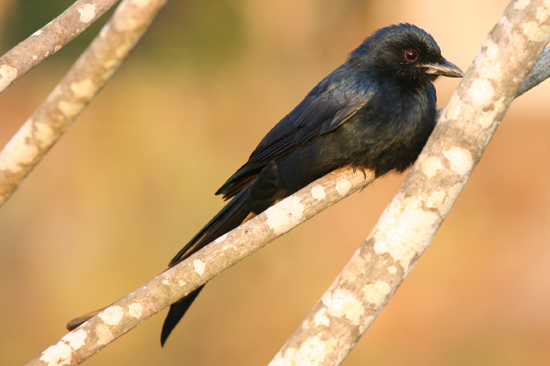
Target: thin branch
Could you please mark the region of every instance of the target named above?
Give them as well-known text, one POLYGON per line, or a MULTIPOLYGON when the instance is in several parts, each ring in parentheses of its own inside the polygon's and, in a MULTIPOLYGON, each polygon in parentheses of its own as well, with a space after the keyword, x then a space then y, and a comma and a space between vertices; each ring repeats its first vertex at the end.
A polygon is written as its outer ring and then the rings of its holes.
POLYGON ((56 52, 76 37, 115 4, 119 0, 78 0, 60 15, 45 26, 20 43, 0 58, 0 93, 6 89, 17 80, 45 59, 56 52))
POLYGON ((66 335, 56 344, 48 348, 38 357, 26 365, 31 366, 46 365, 50 366, 57 365, 70 366, 80 364, 95 353, 139 324, 189 293, 221 272, 336 202, 362 188, 374 180, 374 176, 349 168, 345 168, 331 173, 313 183, 213 242, 186 260, 166 271, 109 307, 82 325, 66 335))
POLYGON ((550 45, 544 49, 544 50, 537 62, 531 71, 527 76, 524 83, 520 89, 517 96, 520 96, 532 88, 536 86, 542 82, 550 77, 550 45))
POLYGON ((104 27, 88 48, 81 56, 32 117, 25 122, 0 153, 0 206, 4 203, 15 190, 21 182, 68 128, 80 113, 97 94, 137 44, 166 0, 124 0, 115 12, 112 18, 104 27))
POLYGON ((460 193, 527 74, 550 39, 550 7, 540 0, 531 2, 513 1, 489 35, 478 55, 448 104, 426 146, 400 188, 365 241, 321 299, 269 365, 340 365, 386 304, 427 247, 460 193))

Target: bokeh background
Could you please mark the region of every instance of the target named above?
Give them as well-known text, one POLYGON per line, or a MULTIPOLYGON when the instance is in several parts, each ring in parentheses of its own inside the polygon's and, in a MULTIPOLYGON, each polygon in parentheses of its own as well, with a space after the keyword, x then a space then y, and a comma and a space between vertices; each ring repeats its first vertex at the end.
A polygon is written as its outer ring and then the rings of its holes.
MULTIPOLYGON (((162 271, 171 257, 224 203, 212 193, 242 164, 265 133, 296 104, 323 77, 345 60, 346 55, 375 29, 398 22, 412 22, 432 33, 446 57, 466 71, 486 36, 507 5, 507 0, 266 1, 254 0, 205 0, 201 1, 169 1, 138 48, 102 92, 0 210, 0 365, 19 365, 29 361, 65 334, 64 323, 73 317, 111 303, 162 271)), ((343 365, 548 365, 550 354, 550 127, 549 83, 544 84, 515 101, 458 201, 429 248, 383 312, 343 365)), ((158 345, 164 311, 90 359, 86 365, 266 365, 306 315, 362 241, 404 178, 391 175, 336 205, 213 280, 163 348, 158 345)), ((97 24, 0 95, 0 142, 2 147, 43 100, 98 31, 97 24)), ((0 53, 4 53, 64 10, 72 1, 4 0, 0 2, 0 53)), ((445 105, 459 80, 447 79, 437 81, 439 106, 445 105)))

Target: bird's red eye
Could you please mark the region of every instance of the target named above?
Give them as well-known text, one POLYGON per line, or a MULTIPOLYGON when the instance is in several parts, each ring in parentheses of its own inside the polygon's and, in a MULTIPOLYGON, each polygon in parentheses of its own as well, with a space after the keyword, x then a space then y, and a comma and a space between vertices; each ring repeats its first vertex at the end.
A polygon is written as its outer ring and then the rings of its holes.
POLYGON ((418 57, 418 53, 414 50, 409 50, 405 51, 405 58, 409 61, 415 61, 418 57))

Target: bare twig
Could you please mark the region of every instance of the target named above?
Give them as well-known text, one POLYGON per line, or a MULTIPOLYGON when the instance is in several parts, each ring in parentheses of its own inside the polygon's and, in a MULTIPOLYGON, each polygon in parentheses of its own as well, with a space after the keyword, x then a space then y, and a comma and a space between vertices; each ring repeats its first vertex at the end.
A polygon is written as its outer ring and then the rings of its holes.
POLYGON ((119 0, 78 0, 71 6, 56 18, 39 30, 13 48, 0 58, 0 93, 2 92, 18 79, 45 59, 53 54, 79 35, 83 31, 115 4, 119 0))
POLYGON ((547 1, 513 1, 489 35, 480 52, 442 114, 437 126, 417 162, 365 241, 321 299, 272 361, 270 365, 340 365, 386 304, 428 245, 461 191, 526 76, 550 38, 550 7, 547 1))
POLYGON ((137 44, 166 0, 124 0, 111 19, 105 26, 89 47, 81 56, 32 117, 28 119, 0 153, 0 206, 12 194, 21 182, 53 145, 79 114, 96 95, 137 44))
POLYGON ((336 171, 318 180, 215 241, 191 257, 166 271, 63 337, 58 343, 48 348, 38 357, 27 366, 46 365, 78 365, 95 353, 145 320, 181 298, 241 259, 249 255, 331 205, 363 187, 374 180, 374 176, 349 168, 336 171))
POLYGON ((527 76, 524 83, 520 89, 517 96, 520 96, 532 88, 536 86, 545 80, 550 77, 550 45, 544 49, 544 50, 537 62, 531 71, 527 76))

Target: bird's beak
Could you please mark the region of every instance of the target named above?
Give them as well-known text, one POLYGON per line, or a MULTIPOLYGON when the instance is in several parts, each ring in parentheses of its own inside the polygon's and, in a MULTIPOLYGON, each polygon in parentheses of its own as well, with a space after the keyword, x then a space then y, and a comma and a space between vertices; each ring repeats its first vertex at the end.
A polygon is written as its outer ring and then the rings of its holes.
POLYGON ((424 65, 427 74, 432 74, 440 76, 455 77, 457 78, 465 76, 461 69, 447 60, 443 59, 442 61, 434 64, 430 64, 424 65))

